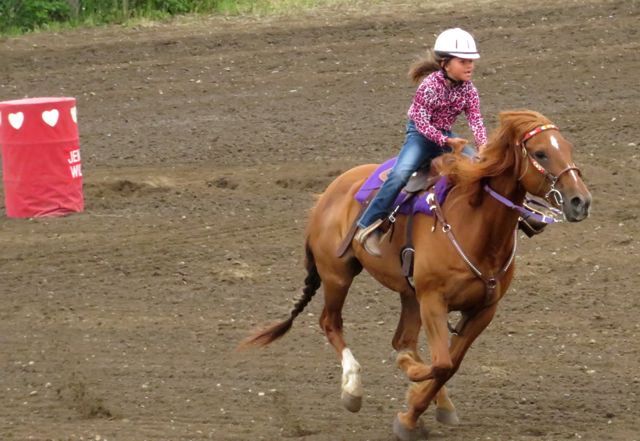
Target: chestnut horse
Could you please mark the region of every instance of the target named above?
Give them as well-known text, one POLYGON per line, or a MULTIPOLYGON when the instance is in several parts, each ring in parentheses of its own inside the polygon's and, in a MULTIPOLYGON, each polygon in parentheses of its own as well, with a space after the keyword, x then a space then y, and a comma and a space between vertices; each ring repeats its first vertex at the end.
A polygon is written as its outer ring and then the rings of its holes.
POLYGON ((427 435, 418 418, 435 399, 436 417, 441 422, 455 424, 459 418, 443 386, 457 371, 467 350, 493 318, 499 301, 504 295, 513 279, 517 224, 526 193, 551 199, 569 222, 579 222, 588 216, 591 197, 572 158, 572 146, 546 117, 533 110, 500 112, 500 124, 475 162, 456 154, 445 155, 433 164, 441 175, 447 176, 453 186, 442 207, 438 207, 437 228, 432 217, 416 214, 413 221, 414 265, 414 287, 410 286, 401 269, 399 255, 405 241, 406 218, 399 215, 395 223, 395 233, 381 243, 382 257, 370 256, 354 239, 348 252, 339 257, 336 252, 360 212, 360 207, 353 197, 377 165, 363 165, 347 171, 330 184, 311 211, 306 236, 306 276, 303 292, 287 320, 272 326, 246 339, 240 346, 268 344, 285 334, 322 284, 325 302, 319 324, 342 361, 342 400, 348 410, 359 411, 362 400, 361 368, 344 340, 341 310, 353 279, 364 268, 381 284, 400 294, 401 316, 391 345, 397 352, 397 364, 413 383, 407 393, 408 411, 398 413, 393 424, 394 433, 402 441, 423 439, 427 435), (431 357, 430 366, 420 358, 417 347, 421 326, 425 330, 431 357), (448 318, 449 311, 460 311, 462 315, 454 336, 450 334, 448 318))

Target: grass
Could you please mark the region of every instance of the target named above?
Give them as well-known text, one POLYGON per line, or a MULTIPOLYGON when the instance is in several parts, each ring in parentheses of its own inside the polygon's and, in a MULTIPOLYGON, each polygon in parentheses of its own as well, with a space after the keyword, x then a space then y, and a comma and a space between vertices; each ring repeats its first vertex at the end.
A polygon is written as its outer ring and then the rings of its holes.
POLYGON ((366 2, 355 0, 209 0, 215 3, 212 7, 199 11, 193 12, 201 12, 225 14, 236 15, 269 15, 288 14, 308 10, 319 7, 338 6, 379 3, 379 1, 371 0, 366 2))
MULTIPOLYGON (((379 3, 385 0, 228 0, 193 0, 187 9, 182 5, 181 12, 175 13, 164 10, 153 9, 151 0, 146 4, 134 9, 118 8, 112 8, 100 11, 94 6, 85 7, 84 13, 80 12, 79 17, 62 22, 52 21, 29 30, 22 29, 9 23, 3 23, 0 13, 0 36, 15 36, 30 32, 55 32, 76 27, 94 27, 109 24, 115 24, 134 25, 141 22, 158 21, 166 20, 172 17, 187 14, 209 14, 231 16, 256 16, 289 15, 318 8, 329 7, 364 7, 379 3)), ((85 5, 91 5, 91 1, 85 0, 85 5)), ((116 4, 120 5, 119 0, 114 0, 116 4)))

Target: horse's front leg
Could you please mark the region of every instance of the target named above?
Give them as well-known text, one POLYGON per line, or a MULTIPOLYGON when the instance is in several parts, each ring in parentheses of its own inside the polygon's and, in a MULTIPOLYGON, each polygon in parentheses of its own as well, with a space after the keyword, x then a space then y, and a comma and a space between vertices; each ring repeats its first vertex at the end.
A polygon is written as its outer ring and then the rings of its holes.
POLYGON ((476 311, 474 314, 469 316, 458 334, 453 336, 451 340, 451 355, 454 366, 454 372, 457 371, 466 353, 476 339, 484 330, 492 320, 497 309, 497 303, 476 311))
POLYGON ((394 423, 394 433, 401 441, 412 441, 426 438, 426 432, 419 423, 419 418, 426 409, 437 393, 453 373, 453 364, 449 350, 448 308, 441 293, 431 292, 423 295, 420 299, 420 317, 426 332, 431 355, 432 365, 428 366, 414 359, 410 353, 401 354, 398 358, 398 363, 412 381, 419 381, 432 380, 421 385, 411 387, 408 394, 408 410, 398 414, 394 423))
MULTIPOLYGON (((429 404, 446 382, 458 369, 466 352, 475 340, 488 325, 494 317, 497 307, 497 303, 486 308, 481 309, 467 316, 464 326, 458 335, 452 337, 450 351, 450 358, 452 365, 447 377, 439 376, 435 373, 432 374, 434 380, 411 387, 408 394, 408 400, 409 408, 407 412, 399 414, 397 422, 406 426, 404 428, 409 430, 416 425, 411 426, 412 423, 416 424, 421 413, 427 408, 429 404)), ((407 440, 420 438, 406 438, 407 440)))
MULTIPOLYGON (((400 318, 392 343, 393 348, 397 351, 397 362, 407 374, 407 370, 418 371, 422 372, 430 369, 422 360, 419 355, 417 347, 419 334, 421 327, 420 307, 416 299, 414 291, 401 293, 401 311, 400 318)), ((446 388, 442 387, 435 397, 436 407, 436 420, 443 424, 452 425, 459 424, 459 420, 455 407, 449 397, 446 388)))

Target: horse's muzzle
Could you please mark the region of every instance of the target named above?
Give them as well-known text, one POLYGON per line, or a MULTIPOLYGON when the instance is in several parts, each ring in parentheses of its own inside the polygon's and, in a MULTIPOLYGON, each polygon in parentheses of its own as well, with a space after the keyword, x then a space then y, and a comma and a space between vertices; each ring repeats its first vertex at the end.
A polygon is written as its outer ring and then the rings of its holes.
POLYGON ((586 194, 577 194, 566 196, 564 197, 563 212, 568 222, 578 222, 588 218, 592 199, 591 194, 587 192, 586 194))

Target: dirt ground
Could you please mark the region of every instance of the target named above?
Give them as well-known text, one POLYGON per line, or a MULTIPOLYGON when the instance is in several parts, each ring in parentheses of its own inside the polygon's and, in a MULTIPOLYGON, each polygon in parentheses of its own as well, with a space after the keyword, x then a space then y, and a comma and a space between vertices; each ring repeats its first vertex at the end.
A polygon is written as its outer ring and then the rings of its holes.
MULTIPOLYGON (((287 317, 303 283, 303 232, 306 215, 316 195, 339 173, 360 163, 380 162, 396 153, 402 141, 405 113, 415 87, 405 78, 408 66, 444 28, 457 25, 474 31, 483 54, 475 75, 488 128, 494 128, 499 110, 525 107, 542 112, 556 122, 576 146, 576 159, 595 198, 591 218, 579 224, 558 224, 534 239, 521 239, 516 280, 492 324, 471 349, 449 389, 463 421, 456 428, 436 424, 431 408, 424 415, 433 440, 640 440, 640 267, 638 233, 640 158, 637 127, 640 120, 638 0, 486 1, 387 1, 349 9, 331 8, 290 18, 183 18, 171 23, 47 33, 0 40, 0 99, 14 99, 26 96, 75 96, 78 100, 86 212, 59 219, 0 220, 2 306, 0 316, 0 440, 20 440, 392 440, 391 420, 403 406, 407 381, 392 362, 390 344, 399 314, 399 299, 363 273, 353 286, 345 310, 346 338, 364 370, 365 402, 360 414, 351 414, 340 407, 340 364, 317 326, 323 296, 319 293, 285 338, 263 351, 234 353, 235 344, 256 326, 287 317)), ((462 117, 456 129, 468 134, 462 117)))

